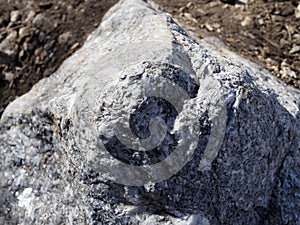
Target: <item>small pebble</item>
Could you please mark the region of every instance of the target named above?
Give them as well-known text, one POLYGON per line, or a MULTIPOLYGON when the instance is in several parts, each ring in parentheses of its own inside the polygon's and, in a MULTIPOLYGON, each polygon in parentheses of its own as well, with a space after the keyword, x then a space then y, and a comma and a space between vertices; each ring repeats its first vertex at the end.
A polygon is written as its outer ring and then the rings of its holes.
POLYGON ((35 17, 36 13, 35 12, 31 10, 31 12, 30 10, 25 20, 25 22, 27 22, 31 20, 35 17))
POLYGON ((18 35, 20 39, 21 39, 29 35, 29 31, 27 27, 21 27, 19 30, 18 35))
POLYGON ((71 48, 71 50, 76 49, 78 47, 79 47, 80 44, 78 42, 74 44, 73 44, 71 48))
POLYGON ((296 18, 300 18, 300 2, 295 10, 295 16, 296 18))
POLYGON ((16 22, 21 18, 21 14, 20 11, 16 10, 14 12, 13 10, 10 14, 10 21, 12 22, 16 22))
POLYGON ((8 35, 0 44, 0 51, 2 51, 8 55, 16 55, 17 53, 18 46, 16 45, 17 35, 18 35, 17 31, 13 30, 15 31, 11 31, 8 35))
POLYGON ((53 39, 52 41, 51 41, 48 43, 44 45, 44 49, 49 52, 53 47, 55 42, 53 39))
POLYGON ((241 23, 242 26, 244 27, 250 25, 252 21, 252 18, 249 16, 245 16, 245 17, 241 23))
POLYGON ((258 20, 258 24, 261 25, 265 24, 264 23, 264 20, 262 18, 258 20))
POLYGON ((296 46, 298 45, 294 46, 293 47, 289 52, 291 54, 292 54, 296 53, 300 51, 300 46, 296 46))
POLYGON ((183 13, 184 17, 185 17, 189 20, 195 23, 197 23, 197 21, 193 16, 191 13, 183 13))
POLYGON ((48 31, 51 30, 52 26, 52 24, 48 18, 46 17, 45 16, 45 15, 41 13, 41 14, 36 15, 32 22, 35 27, 48 31))
POLYGON ((40 32, 39 34, 38 41, 41 43, 43 43, 45 39, 45 33, 44 32, 40 32))
POLYGON ((43 50, 42 48, 37 48, 36 50, 35 48, 34 54, 35 56, 39 56, 40 54, 43 50))
POLYGON ((213 31, 214 30, 212 26, 210 24, 206 23, 205 26, 208 31, 213 31))
POLYGON ((11 31, 2 43, 4 42, 11 43, 15 43, 16 41, 17 35, 17 31, 13 30, 14 31, 11 31))
POLYGON ((60 35, 59 35, 58 39, 58 43, 62 45, 65 44, 69 44, 73 41, 70 40, 72 40, 72 36, 73 36, 71 32, 69 31, 64 33, 60 35))
POLYGON ((10 72, 4 72, 3 76, 4 74, 4 80, 5 80, 9 82, 13 81, 14 79, 14 74, 10 72))

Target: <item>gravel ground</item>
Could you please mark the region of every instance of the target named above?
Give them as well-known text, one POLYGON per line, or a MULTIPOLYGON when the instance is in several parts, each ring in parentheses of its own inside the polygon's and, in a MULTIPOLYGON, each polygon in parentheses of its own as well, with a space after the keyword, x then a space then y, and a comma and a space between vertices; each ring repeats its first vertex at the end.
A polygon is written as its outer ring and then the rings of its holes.
POLYGON ((271 0, 239 0, 248 4, 238 4, 234 5, 228 4, 224 4, 223 2, 232 2, 232 0, 224 0, 220 1, 212 0, 192 0, 188 1, 180 0, 173 1, 165 0, 155 0, 161 7, 171 14, 189 30, 195 33, 198 38, 202 38, 206 36, 213 36, 217 37, 221 40, 233 51, 263 66, 289 85, 300 88, 300 0, 281 0, 277 1, 271 0))

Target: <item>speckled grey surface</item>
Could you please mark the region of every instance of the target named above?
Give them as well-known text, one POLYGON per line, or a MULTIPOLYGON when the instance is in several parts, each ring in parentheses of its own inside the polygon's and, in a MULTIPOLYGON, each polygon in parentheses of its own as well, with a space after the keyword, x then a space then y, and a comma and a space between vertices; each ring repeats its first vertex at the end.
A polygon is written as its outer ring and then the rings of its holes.
POLYGON ((170 225, 261 224, 300 224, 300 92, 282 83, 258 66, 230 52, 217 40, 212 38, 198 42, 192 38, 166 14, 154 10, 144 2, 137 0, 122 0, 109 11, 96 31, 91 34, 83 47, 67 60, 52 76, 39 82, 32 90, 9 105, 1 118, 0 137, 0 224, 166 224, 170 225), (137 139, 129 139, 129 134, 125 132, 130 148, 121 143, 123 127, 116 131, 115 126, 128 122, 133 135, 137 139), (132 148, 139 144, 147 148, 154 146, 154 151, 137 151, 132 148), (157 79, 162 81, 166 88, 155 89, 157 79), (159 129, 161 120, 150 120, 159 115, 166 125, 159 129), (165 136, 162 140, 158 137, 160 132, 165 136), (161 162, 165 162, 161 167, 154 167, 161 162))

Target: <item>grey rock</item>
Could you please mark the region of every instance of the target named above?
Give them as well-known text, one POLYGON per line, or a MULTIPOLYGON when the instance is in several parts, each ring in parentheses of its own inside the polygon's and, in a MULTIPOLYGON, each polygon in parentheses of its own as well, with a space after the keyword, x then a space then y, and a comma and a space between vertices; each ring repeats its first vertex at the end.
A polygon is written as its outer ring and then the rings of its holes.
POLYGON ((145 2, 137 0, 122 0, 107 13, 99 27, 91 34, 82 48, 64 62, 54 74, 35 85, 30 92, 18 98, 7 107, 1 119, 0 134, 0 220, 5 224, 168 224, 300 224, 300 91, 287 86, 272 76, 269 72, 229 51, 221 42, 213 38, 198 42, 187 34, 168 14, 153 9, 145 2))

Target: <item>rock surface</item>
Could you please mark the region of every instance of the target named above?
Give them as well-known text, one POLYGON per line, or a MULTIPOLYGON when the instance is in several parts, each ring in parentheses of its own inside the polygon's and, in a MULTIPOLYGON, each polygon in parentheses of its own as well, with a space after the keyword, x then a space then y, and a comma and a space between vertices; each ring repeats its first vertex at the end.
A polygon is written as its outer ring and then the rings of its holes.
POLYGON ((0 220, 2 224, 209 224, 299 224, 300 218, 300 92, 283 84, 260 67, 230 52, 216 38, 198 42, 192 38, 165 13, 154 10, 144 2, 137 0, 122 0, 110 10, 97 30, 92 33, 82 48, 67 60, 52 76, 39 82, 32 90, 9 105, 1 118, 0 137, 0 195, 0 220))

